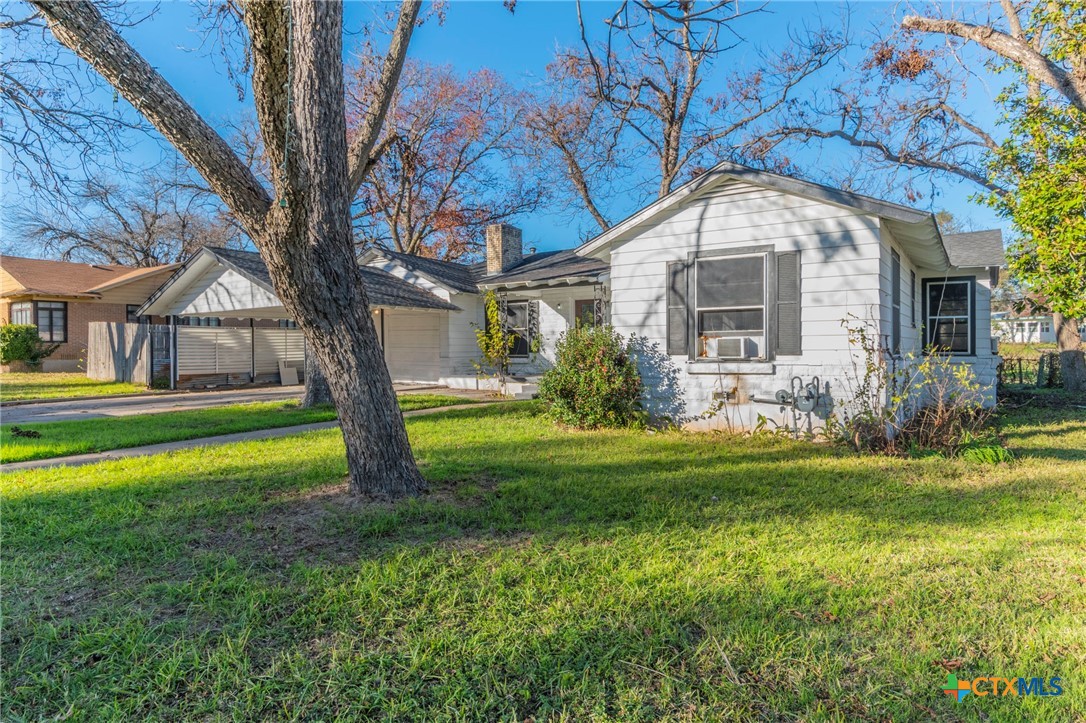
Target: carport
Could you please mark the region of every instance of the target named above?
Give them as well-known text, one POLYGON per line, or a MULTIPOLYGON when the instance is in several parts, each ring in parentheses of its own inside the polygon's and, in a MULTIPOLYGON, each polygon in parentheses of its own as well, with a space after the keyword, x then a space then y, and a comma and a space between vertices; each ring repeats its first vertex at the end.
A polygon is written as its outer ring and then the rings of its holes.
MULTIPOLYGON (((170 374, 172 387, 279 380, 279 363, 301 370, 304 365, 304 340, 274 292, 266 266, 257 253, 228 249, 204 248, 176 272, 141 308, 138 313, 170 318, 170 374), (181 317, 248 319, 248 325, 213 327, 179 326, 176 320, 181 317)), ((439 380, 442 336, 440 332, 446 315, 460 308, 418 286, 378 268, 359 266, 370 301, 374 320, 393 382, 436 384, 439 380)))

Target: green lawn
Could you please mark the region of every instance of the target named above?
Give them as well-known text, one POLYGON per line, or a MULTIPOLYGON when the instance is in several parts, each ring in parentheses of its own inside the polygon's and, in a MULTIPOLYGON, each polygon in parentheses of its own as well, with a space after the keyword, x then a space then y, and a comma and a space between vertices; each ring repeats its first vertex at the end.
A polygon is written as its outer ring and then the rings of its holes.
POLYGON ((432 495, 392 506, 360 502, 345 496, 343 447, 337 431, 0 478, 4 507, 2 719, 30 719, 465 720, 1077 720, 1086 712, 1086 410, 1024 407, 1003 426, 1020 460, 1010 466, 970 466, 957 461, 863 457, 772 437, 560 431, 545 421, 534 404, 517 403, 417 417, 406 422, 432 495), (981 676, 1063 678, 1061 697, 968 697, 958 704, 940 693, 949 668, 963 680, 981 676))
MULTIPOLYGON (((39 432, 39 438, 15 437, 9 425, 0 426, 0 462, 7 463, 109 450, 255 430, 321 422, 336 419, 335 411, 330 407, 300 408, 296 402, 264 402, 158 414, 17 425, 20 430, 39 432)), ((472 400, 447 395, 427 394, 411 394, 398 397, 402 411, 409 411, 468 403, 472 400)))
POLYGON ((89 379, 83 373, 0 373, 0 402, 34 399, 72 398, 107 395, 138 393, 147 391, 145 386, 122 382, 106 382, 89 379))
POLYGON ((1057 345, 1054 343, 1048 343, 1034 342, 1030 343, 1018 342, 1005 342, 1001 341, 999 345, 999 354, 1005 358, 1038 359, 1043 353, 1057 352, 1057 345))

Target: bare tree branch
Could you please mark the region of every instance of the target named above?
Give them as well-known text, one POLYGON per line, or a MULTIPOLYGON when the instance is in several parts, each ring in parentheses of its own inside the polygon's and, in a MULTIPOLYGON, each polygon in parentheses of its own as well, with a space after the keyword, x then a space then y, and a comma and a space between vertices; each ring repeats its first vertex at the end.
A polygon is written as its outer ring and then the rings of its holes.
MULTIPOLYGON (((1053 60, 1040 53, 1026 40, 1000 31, 990 26, 983 26, 951 19, 930 18, 915 16, 906 16, 902 22, 902 29, 953 36, 973 42, 1022 67, 1025 72, 1063 95, 1082 112, 1086 112, 1086 78, 1078 79, 1053 60)), ((1016 10, 1008 14, 1021 31, 1016 10)))
POLYGON ((421 0, 404 0, 385 60, 375 94, 376 102, 371 105, 365 120, 348 150, 349 168, 348 184, 353 193, 358 190, 367 172, 374 164, 373 151, 377 142, 402 71, 411 35, 421 7, 421 0))
POLYGON ((248 167, 244 165, 230 147, 192 108, 117 32, 88 0, 32 0, 32 4, 39 9, 57 40, 74 51, 122 94, 205 178, 236 215, 251 229, 259 227, 270 204, 270 198, 248 167))

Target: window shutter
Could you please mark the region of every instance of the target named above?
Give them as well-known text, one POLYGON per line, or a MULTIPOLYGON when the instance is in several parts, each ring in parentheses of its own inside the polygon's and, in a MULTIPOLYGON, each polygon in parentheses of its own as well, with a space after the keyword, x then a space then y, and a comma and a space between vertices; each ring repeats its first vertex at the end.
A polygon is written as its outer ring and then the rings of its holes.
POLYGON ((891 251, 891 350, 894 355, 900 354, 901 348, 901 264, 899 255, 895 251, 891 251))
POLYGON ((776 352, 781 355, 801 355, 800 292, 800 251, 776 253, 777 298, 776 303, 776 352))
POLYGON ((527 326, 528 336, 528 342, 530 346, 532 342, 539 334, 539 301, 535 300, 528 303, 528 322, 527 326))
POLYGON ((688 315, 686 299, 687 293, 687 280, 686 275, 687 265, 683 262, 669 262, 667 266, 666 277, 665 281, 667 290, 667 354, 672 355, 688 355, 688 315))
POLYGON ((909 300, 911 312, 912 324, 914 328, 918 326, 918 321, 916 297, 916 275, 915 270, 910 270, 910 283, 909 300))

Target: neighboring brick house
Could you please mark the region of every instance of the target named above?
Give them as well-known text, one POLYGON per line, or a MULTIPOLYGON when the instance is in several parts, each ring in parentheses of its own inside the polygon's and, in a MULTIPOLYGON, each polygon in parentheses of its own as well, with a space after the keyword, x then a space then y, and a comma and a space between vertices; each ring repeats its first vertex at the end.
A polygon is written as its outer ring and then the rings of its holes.
POLYGON ((60 347, 43 364, 43 371, 77 371, 85 354, 89 322, 98 321, 119 322, 136 321, 135 313, 154 291, 165 282, 176 268, 177 264, 142 268, 113 265, 92 265, 48 260, 3 256, 0 260, 0 323, 36 324, 43 340, 59 343, 60 347))

